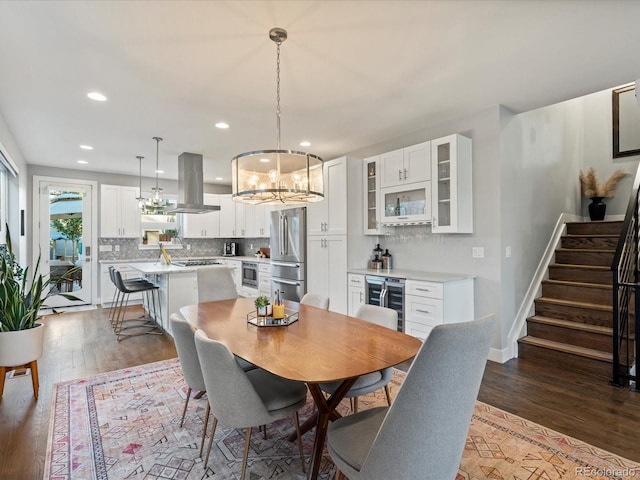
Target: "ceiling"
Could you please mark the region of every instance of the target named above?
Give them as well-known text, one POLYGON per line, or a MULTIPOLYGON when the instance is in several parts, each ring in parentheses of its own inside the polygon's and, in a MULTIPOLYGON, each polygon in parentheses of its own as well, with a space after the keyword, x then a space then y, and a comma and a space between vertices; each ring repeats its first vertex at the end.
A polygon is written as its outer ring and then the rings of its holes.
POLYGON ((281 51, 282 148, 302 150, 300 140, 311 141, 307 150, 328 160, 498 104, 519 113, 634 81, 640 77, 640 1, 280 1, 0 1, 0 111, 28 164, 138 175, 137 155, 144 155, 143 176, 154 177, 156 153, 155 135, 165 138, 158 147, 161 178, 177 179, 177 156, 184 151, 204 154, 204 177, 208 183, 230 183, 230 159, 241 152, 276 148, 275 93, 276 46, 267 36, 273 26, 285 28, 290 34, 281 51), (109 101, 96 103, 85 96, 90 90, 104 93, 109 101), (220 120, 231 126, 223 131, 213 126, 220 120), (81 143, 95 147, 91 152, 79 149, 81 143))

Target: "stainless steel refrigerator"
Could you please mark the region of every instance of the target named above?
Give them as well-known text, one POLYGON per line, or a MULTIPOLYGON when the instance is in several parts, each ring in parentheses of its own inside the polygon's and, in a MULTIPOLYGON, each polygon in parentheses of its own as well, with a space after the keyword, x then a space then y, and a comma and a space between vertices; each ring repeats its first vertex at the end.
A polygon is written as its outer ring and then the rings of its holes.
POLYGON ((306 292, 306 208, 300 207, 271 212, 270 241, 271 267, 271 283, 272 296, 278 289, 282 294, 282 298, 298 302, 306 292))

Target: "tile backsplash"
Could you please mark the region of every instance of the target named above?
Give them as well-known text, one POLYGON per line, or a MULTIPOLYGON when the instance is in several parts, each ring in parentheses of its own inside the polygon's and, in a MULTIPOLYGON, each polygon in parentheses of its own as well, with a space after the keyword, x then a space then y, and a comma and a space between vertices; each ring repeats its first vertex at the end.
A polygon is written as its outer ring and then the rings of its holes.
MULTIPOLYGON (((226 241, 235 241, 239 243, 239 256, 251 256, 260 248, 269 246, 269 238, 242 238, 240 239, 182 239, 181 249, 172 249, 168 251, 173 259, 192 258, 205 258, 215 256, 221 256, 223 252, 223 246, 226 241)), ((139 249, 139 238, 99 238, 99 247, 106 246, 111 246, 111 251, 99 251, 98 260, 141 260, 156 259, 160 254, 159 249, 139 249)))

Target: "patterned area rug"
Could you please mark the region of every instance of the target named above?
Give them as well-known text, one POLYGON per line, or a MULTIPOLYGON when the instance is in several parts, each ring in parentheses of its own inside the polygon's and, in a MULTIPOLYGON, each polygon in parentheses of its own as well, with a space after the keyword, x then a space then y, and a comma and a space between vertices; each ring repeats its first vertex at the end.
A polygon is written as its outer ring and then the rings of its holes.
MULTIPOLYGON (((208 469, 204 471, 199 449, 206 399, 191 399, 183 429, 179 426, 186 390, 178 361, 174 359, 99 375, 85 379, 56 384, 54 394, 44 480, 190 479, 237 479, 241 468, 244 440, 243 433, 218 425, 208 469)), ((518 480, 533 479, 640 479, 640 465, 491 406, 478 402, 474 414, 457 480, 504 479, 518 480)), ((285 437, 295 429, 291 420, 283 420, 268 426, 268 440, 255 428, 252 437, 247 476, 251 480, 274 479, 304 479, 295 442, 288 442, 285 437)), ((362 396, 359 403, 362 409, 385 404, 384 393, 362 396)), ((318 478, 333 479, 334 466, 326 455, 318 478)), ((395 395, 404 377, 404 372, 395 371, 391 390, 395 395)), ((303 437, 307 461, 312 449, 313 431, 303 437)), ((300 416, 302 421, 312 414, 312 403, 310 397, 300 416)), ((345 400, 342 410, 346 413, 349 405, 345 400)))

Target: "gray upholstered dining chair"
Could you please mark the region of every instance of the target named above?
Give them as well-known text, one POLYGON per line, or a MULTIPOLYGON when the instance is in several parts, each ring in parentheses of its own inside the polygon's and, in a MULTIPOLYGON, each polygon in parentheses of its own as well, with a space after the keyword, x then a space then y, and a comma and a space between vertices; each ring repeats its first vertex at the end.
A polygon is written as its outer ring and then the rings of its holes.
POLYGON ((201 267, 197 269, 198 301, 200 303, 211 301, 225 300, 237 298, 238 295, 233 276, 229 267, 222 265, 212 265, 214 266, 201 267))
MULTIPOLYGON (((229 267, 222 265, 215 265, 213 266, 201 267, 197 269, 198 303, 223 300, 228 300, 238 298, 238 295, 232 273, 229 267)), ((244 370, 249 370, 257 367, 254 365, 240 358, 236 357, 237 361, 244 370)))
MULTIPOLYGON (((393 368, 390 367, 383 370, 367 374, 358 378, 345 397, 352 399, 352 409, 355 414, 358 410, 358 397, 378 390, 384 388, 388 405, 391 405, 391 398, 388 385, 392 378, 393 368)), ((360 306, 354 317, 362 319, 393 330, 397 329, 398 316, 395 310, 389 308, 366 304, 360 306)), ((328 393, 334 393, 342 382, 330 382, 332 383, 321 384, 319 388, 328 393)))
POLYGON ((298 414, 298 410, 306 404, 307 389, 304 383, 285 379, 258 368, 245 373, 236 362, 232 353, 223 343, 208 338, 202 330, 198 330, 195 335, 195 342, 206 387, 211 411, 213 415, 213 424, 204 466, 206 471, 218 420, 231 428, 246 428, 245 444, 241 476, 242 480, 245 476, 249 445, 252 427, 264 425, 290 415, 294 417, 303 472, 305 468, 298 414))
POLYGON ((414 360, 392 406, 375 408, 338 419, 328 427, 327 450, 339 470, 335 479, 341 478, 340 471, 350 479, 385 480, 392 478, 419 478, 423 480, 453 480, 457 475, 488 354, 495 319, 491 317, 465 323, 441 325, 435 327, 414 360))
POLYGON ((300 304, 303 304, 312 306, 326 310, 328 310, 330 301, 329 297, 318 294, 311 293, 307 293, 300 299, 300 304))
MULTIPOLYGON (((169 319, 176 348, 182 372, 188 388, 180 424, 180 428, 183 426, 186 413, 192 391, 205 392, 206 388, 195 344, 194 335, 194 331, 183 316, 179 313, 172 313, 169 319)), ((203 447, 210 411, 209 405, 207 402, 203 432, 200 449, 200 457, 202 454, 203 447)), ((255 366, 238 358, 237 360, 243 362, 241 368, 249 370, 255 368, 255 366)))

